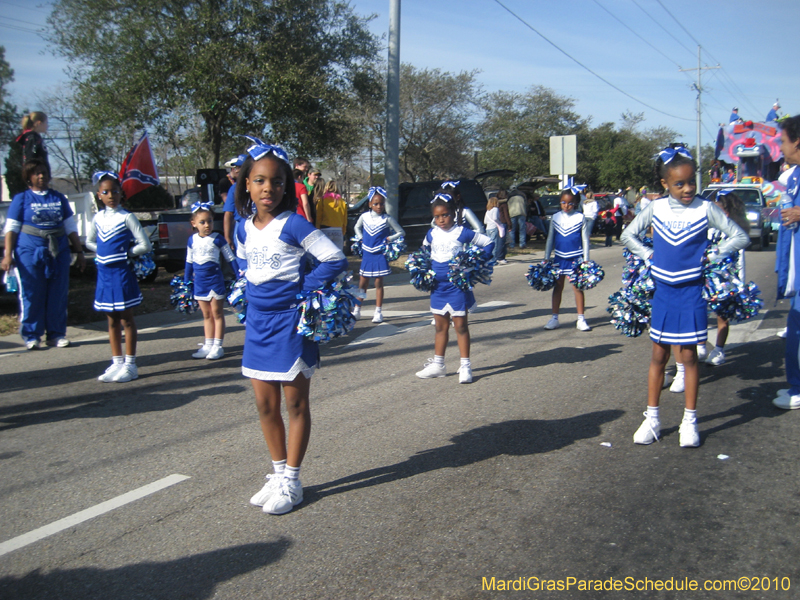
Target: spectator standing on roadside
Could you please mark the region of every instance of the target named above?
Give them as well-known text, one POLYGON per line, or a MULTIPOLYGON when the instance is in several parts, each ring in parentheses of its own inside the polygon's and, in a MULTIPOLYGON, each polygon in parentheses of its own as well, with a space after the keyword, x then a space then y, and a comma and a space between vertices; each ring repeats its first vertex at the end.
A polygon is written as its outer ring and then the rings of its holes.
POLYGON ((499 263, 504 264, 506 257, 506 237, 511 229, 511 221, 508 204, 508 193, 504 190, 500 190, 497 195, 498 206, 497 206, 500 218, 500 222, 505 226, 505 236, 502 237, 502 245, 499 263))
POLYGON ((581 210, 582 210, 584 217, 584 230, 585 228, 587 238, 590 238, 598 212, 598 205, 593 193, 594 192, 588 191, 585 194, 585 198, 582 202, 581 210))
POLYGON ((622 189, 619 189, 613 201, 613 207, 615 215, 615 226, 614 233, 617 240, 619 241, 621 234, 625 216, 627 215, 628 209, 628 204, 622 189))
POLYGON ((293 172, 295 189, 295 193, 298 201, 296 212, 307 220, 313 224, 312 215, 309 198, 308 191, 304 183, 302 183, 303 177, 303 172, 296 168, 293 172))
POLYGON ((16 138, 16 142, 22 146, 22 166, 32 160, 38 160, 42 162, 46 165, 49 173, 50 169, 47 150, 42 135, 46 133, 48 128, 48 120, 46 114, 38 111, 34 111, 23 117, 21 125, 22 127, 22 133, 16 138))
POLYGON ((546 212, 538 194, 533 194, 529 206, 528 221, 536 227, 537 231, 536 233, 537 237, 541 236, 546 238, 548 231, 548 227, 545 221, 546 212))
POLYGON ((523 192, 516 190, 511 193, 508 202, 508 207, 511 224, 509 248, 515 248, 515 239, 520 249, 524 249, 526 240, 526 218, 528 205, 527 198, 523 192))
POLYGON ((228 175, 228 179, 233 181, 233 184, 229 187, 223 207, 223 234, 231 249, 235 250, 235 227, 243 218, 236 210, 235 206, 236 184, 241 166, 246 159, 246 155, 242 154, 226 162, 225 166, 231 169, 228 175))
POLYGON ((318 178, 314 194, 322 196, 316 202, 316 220, 315 225, 342 251, 347 223, 347 204, 340 194, 337 182, 333 179, 325 184, 322 180, 318 178))

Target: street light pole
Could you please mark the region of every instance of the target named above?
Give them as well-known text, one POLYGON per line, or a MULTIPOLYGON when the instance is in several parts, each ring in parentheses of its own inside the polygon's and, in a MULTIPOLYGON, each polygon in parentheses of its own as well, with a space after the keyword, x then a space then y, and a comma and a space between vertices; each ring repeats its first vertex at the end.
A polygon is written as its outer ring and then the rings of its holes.
POLYGON ((386 202, 386 212, 395 218, 399 218, 399 120, 400 112, 399 108, 400 64, 400 8, 401 0, 390 0, 388 51, 387 97, 387 128, 385 167, 385 184, 388 195, 386 202))

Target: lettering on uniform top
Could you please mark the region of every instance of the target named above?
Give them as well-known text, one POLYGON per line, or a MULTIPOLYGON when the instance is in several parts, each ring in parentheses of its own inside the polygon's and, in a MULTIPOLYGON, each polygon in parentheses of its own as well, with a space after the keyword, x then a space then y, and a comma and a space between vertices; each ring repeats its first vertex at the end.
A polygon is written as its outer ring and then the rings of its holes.
POLYGON ((279 270, 282 264, 281 255, 278 253, 274 253, 270 256, 270 251, 268 246, 262 246, 261 248, 257 248, 247 251, 247 258, 248 268, 261 269, 266 268, 274 270, 279 270))
POLYGON ((673 231, 678 231, 688 229, 694 224, 687 221, 662 221, 663 225, 673 231))

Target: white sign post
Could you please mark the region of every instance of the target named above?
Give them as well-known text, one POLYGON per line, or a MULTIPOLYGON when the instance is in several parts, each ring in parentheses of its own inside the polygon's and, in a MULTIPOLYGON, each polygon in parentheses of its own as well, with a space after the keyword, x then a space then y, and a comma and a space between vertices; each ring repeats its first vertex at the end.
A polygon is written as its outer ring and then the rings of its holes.
POLYGON ((577 139, 575 135, 567 136, 552 136, 549 138, 550 144, 550 171, 552 175, 558 175, 561 180, 561 189, 567 187, 569 175, 574 175, 577 171, 577 139))

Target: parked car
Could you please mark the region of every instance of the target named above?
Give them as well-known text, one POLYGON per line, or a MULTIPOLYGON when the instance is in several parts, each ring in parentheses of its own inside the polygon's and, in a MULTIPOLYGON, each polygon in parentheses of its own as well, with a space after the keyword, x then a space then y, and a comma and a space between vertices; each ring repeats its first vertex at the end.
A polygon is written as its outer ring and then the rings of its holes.
POLYGON ((729 183, 727 184, 712 184, 701 193, 702 197, 707 198, 716 190, 727 189, 733 189, 736 194, 744 203, 747 217, 750 224, 750 237, 755 249, 763 250, 769 248, 773 227, 773 216, 774 208, 768 206, 759 183, 729 183))
MULTIPOLYGON (((430 205, 434 192, 441 187, 444 180, 400 184, 399 191, 398 221, 406 233, 405 239, 409 251, 415 251, 420 247, 425 235, 431 227, 432 215, 430 205)), ((479 220, 483 222, 487 201, 483 189, 478 182, 472 179, 461 179, 459 189, 464 203, 475 213, 479 220)), ((350 206, 348 210, 348 220, 345 246, 348 250, 350 240, 355 234, 355 225, 360 215, 368 210, 368 204, 365 197, 350 206)))

